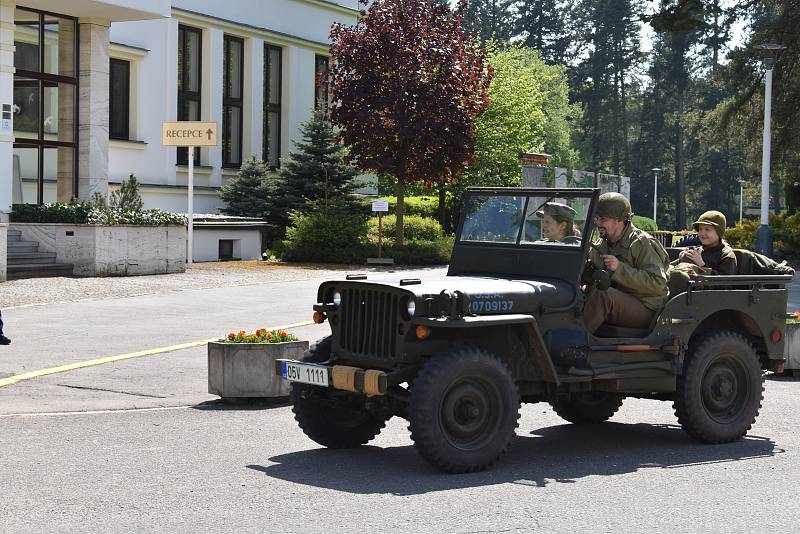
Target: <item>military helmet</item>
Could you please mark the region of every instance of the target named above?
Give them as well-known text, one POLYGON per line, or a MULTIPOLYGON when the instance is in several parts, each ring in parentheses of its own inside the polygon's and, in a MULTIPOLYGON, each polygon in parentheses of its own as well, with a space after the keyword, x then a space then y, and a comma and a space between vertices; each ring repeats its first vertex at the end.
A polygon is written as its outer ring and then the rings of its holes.
POLYGON ((720 238, 722 238, 726 227, 726 218, 724 214, 715 210, 711 210, 703 213, 693 224, 693 228, 697 231, 700 224, 704 224, 713 226, 720 238))
POLYGON ((633 214, 630 202, 624 195, 616 192, 608 192, 601 194, 597 202, 596 214, 598 217, 622 219, 626 221, 630 220, 633 214))
POLYGON ((539 210, 535 213, 539 218, 543 218, 546 214, 550 216, 559 223, 564 222, 571 223, 573 220, 576 213, 574 209, 567 205, 554 202, 548 202, 539 210))

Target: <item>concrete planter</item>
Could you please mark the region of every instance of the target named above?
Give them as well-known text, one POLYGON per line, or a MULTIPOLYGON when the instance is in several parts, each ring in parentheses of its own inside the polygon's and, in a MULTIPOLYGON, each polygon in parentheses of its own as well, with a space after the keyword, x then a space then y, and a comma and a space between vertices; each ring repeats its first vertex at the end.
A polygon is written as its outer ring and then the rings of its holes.
POLYGON ((289 395, 289 384, 275 374, 275 359, 286 358, 300 360, 308 347, 308 341, 292 341, 281 343, 265 344, 251 343, 230 343, 208 342, 208 392, 224 398, 233 399, 248 397, 273 398, 285 397, 289 395))
POLYGON ((784 355, 786 359, 785 368, 786 372, 792 374, 796 374, 800 373, 800 323, 786 324, 785 343, 785 351, 784 355))
POLYGON ((38 251, 56 253, 56 263, 74 264, 73 276, 124 276, 177 273, 186 271, 186 252, 187 229, 183 226, 140 226, 128 225, 108 226, 49 223, 11 223, 10 228, 21 232, 23 240, 38 242, 38 251))

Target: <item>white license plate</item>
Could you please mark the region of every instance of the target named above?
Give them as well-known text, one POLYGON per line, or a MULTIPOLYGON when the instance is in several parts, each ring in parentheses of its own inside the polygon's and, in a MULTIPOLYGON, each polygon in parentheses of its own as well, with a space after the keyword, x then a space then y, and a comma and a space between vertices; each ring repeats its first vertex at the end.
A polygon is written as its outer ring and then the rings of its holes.
POLYGON ((282 377, 288 381, 297 382, 327 387, 329 385, 328 368, 323 366, 285 361, 281 363, 282 377))

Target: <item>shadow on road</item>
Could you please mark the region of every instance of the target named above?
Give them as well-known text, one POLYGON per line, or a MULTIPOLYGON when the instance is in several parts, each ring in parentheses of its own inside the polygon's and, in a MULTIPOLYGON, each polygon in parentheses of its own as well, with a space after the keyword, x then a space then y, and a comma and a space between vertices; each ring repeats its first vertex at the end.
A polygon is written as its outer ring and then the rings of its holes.
POLYGON ((381 448, 370 446, 346 450, 315 449, 271 457, 274 466, 248 465, 249 469, 260 471, 271 477, 292 482, 357 494, 380 494, 411 495, 469 487, 507 483, 543 487, 550 483, 574 483, 587 476, 608 476, 636 472, 642 469, 671 469, 703 464, 753 460, 770 457, 782 451, 768 438, 749 436, 736 442, 722 445, 710 445, 694 442, 676 425, 661 425, 607 423, 593 426, 560 425, 538 429, 525 436, 518 436, 510 450, 493 469, 485 472, 460 475, 448 475, 431 468, 412 446, 381 448))
POLYGON ((239 397, 235 398, 229 398, 206 401, 190 407, 193 409, 209 411, 240 411, 267 410, 289 406, 288 397, 282 398, 252 398, 239 397))

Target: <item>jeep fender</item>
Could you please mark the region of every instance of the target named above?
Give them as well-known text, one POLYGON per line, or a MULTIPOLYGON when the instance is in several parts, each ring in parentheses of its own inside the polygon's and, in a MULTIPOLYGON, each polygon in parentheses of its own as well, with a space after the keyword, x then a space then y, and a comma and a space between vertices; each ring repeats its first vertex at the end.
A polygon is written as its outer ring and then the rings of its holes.
POLYGON ((470 316, 456 319, 444 318, 418 318, 413 321, 414 324, 426 326, 430 328, 474 328, 482 326, 490 327, 503 326, 509 326, 515 328, 526 348, 526 353, 523 357, 527 359, 535 374, 534 379, 559 385, 560 381, 542 336, 535 317, 523 314, 508 314, 504 315, 470 316))

